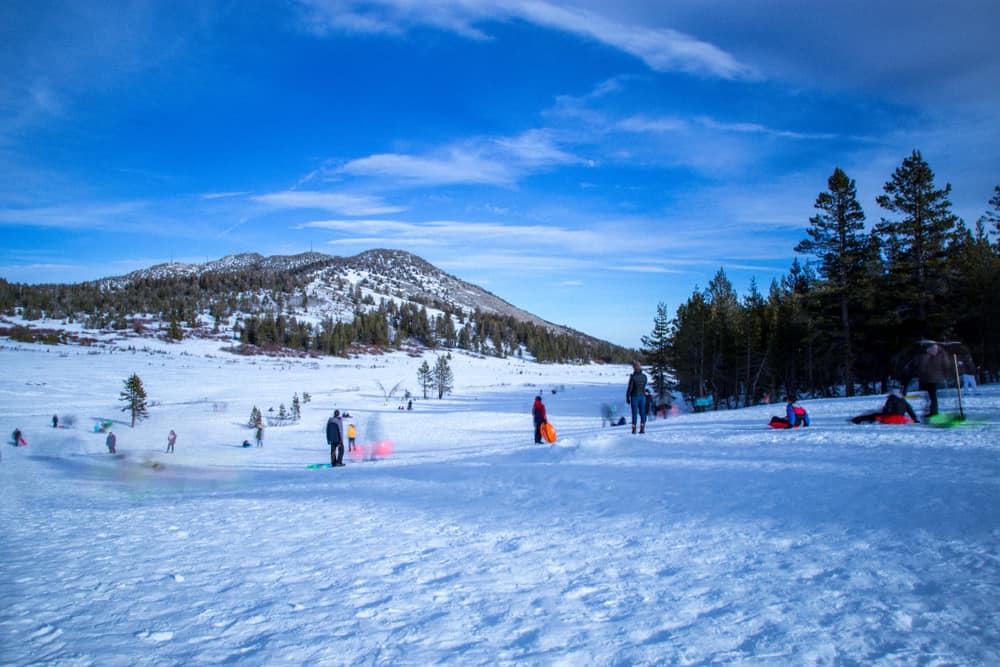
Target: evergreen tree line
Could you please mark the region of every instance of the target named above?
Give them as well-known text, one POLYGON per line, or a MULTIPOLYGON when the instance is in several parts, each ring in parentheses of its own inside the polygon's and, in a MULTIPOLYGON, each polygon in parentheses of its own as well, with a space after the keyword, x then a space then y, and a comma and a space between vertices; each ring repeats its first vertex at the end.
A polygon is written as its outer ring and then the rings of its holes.
POLYGON ((792 393, 825 397, 883 392, 890 378, 899 379, 898 365, 920 340, 960 341, 969 349, 982 381, 996 381, 1000 365, 1000 243, 1000 185, 988 203, 986 212, 971 229, 951 211, 951 185, 935 186, 933 171, 916 150, 894 172, 875 201, 883 212, 878 222, 869 226, 853 180, 837 167, 815 201, 816 212, 795 248, 807 261, 794 260, 787 275, 773 281, 765 294, 753 280, 747 294, 739 296, 721 268, 705 289, 697 288, 671 320, 660 303, 651 334, 643 338, 645 359, 651 366, 654 387, 663 394, 676 388, 687 400, 711 396, 716 407, 746 406, 792 393))
POLYGON ((409 341, 433 349, 459 349, 479 354, 503 358, 520 355, 524 349, 542 363, 570 363, 590 361, 609 363, 623 363, 635 356, 627 350, 602 341, 568 334, 554 334, 545 327, 504 316, 477 311, 465 321, 464 316, 445 311, 439 315, 430 315, 426 307, 408 303, 399 306, 393 301, 386 301, 373 310, 356 309, 352 321, 336 322, 328 318, 317 326, 282 315, 267 314, 243 319, 236 327, 241 343, 258 347, 282 347, 333 355, 345 355, 354 344, 399 349, 409 341))
POLYGON ((628 361, 634 354, 623 348, 581 335, 551 333, 546 327, 476 310, 468 316, 458 308, 434 300, 430 306, 443 314, 433 317, 425 304, 384 300, 376 306, 370 296, 362 298, 360 288, 342 287, 354 314, 351 321, 324 320, 316 326, 284 313, 292 306, 308 310, 307 286, 312 278, 302 271, 257 271, 209 272, 195 276, 148 277, 113 286, 98 281, 78 284, 24 285, 0 280, 0 308, 9 312, 19 308, 25 319, 82 319, 89 328, 143 329, 136 314, 146 314, 166 324, 166 336, 176 340, 184 336, 182 324, 192 329, 202 326, 201 317, 207 313, 218 332, 220 322, 237 314, 236 332, 242 344, 259 347, 281 347, 332 355, 345 355, 354 345, 400 348, 409 341, 431 348, 459 349, 503 358, 526 350, 540 362, 549 363, 594 361, 617 363, 628 361))

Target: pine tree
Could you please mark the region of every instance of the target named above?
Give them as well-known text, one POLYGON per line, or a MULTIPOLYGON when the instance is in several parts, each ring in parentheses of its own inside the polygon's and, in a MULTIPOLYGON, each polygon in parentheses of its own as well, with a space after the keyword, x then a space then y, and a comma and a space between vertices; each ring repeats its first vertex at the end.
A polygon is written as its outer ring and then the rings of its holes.
POLYGON ((300 420, 301 416, 301 407, 299 397, 297 391, 293 396, 292 405, 291 410, 292 418, 296 421, 300 420))
POLYGON ((444 394, 452 392, 454 378, 446 357, 442 356, 438 358, 433 371, 433 385, 437 392, 439 399, 443 398, 444 394))
POLYGON ((996 241, 994 245, 995 250, 1000 254, 1000 186, 995 186, 993 197, 989 201, 990 208, 987 211, 979 220, 987 231, 996 235, 996 241))
POLYGON ((671 383, 668 378, 670 371, 670 321, 666 304, 662 302, 658 304, 653 330, 650 335, 642 338, 644 348, 643 352, 645 359, 650 366, 653 388, 656 393, 657 398, 662 399, 670 393, 672 388, 671 383))
POLYGON ((434 385, 434 378, 432 370, 425 358, 418 370, 418 383, 422 390, 424 399, 426 400, 428 396, 428 390, 434 385))
POLYGON ((849 178, 839 167, 828 180, 828 191, 819 194, 814 205, 820 212, 810 219, 810 227, 806 230, 810 238, 802 241, 795 248, 796 252, 812 254, 819 260, 818 276, 824 281, 823 288, 839 309, 842 380, 848 397, 854 396, 854 368, 850 310, 852 291, 862 271, 865 256, 864 213, 857 199, 855 181, 849 178))
POLYGON ((947 290, 946 247, 958 219, 951 211, 950 184, 939 190, 934 186, 934 174, 919 152, 914 150, 884 186, 884 194, 877 198, 878 205, 890 212, 898 214, 902 217, 894 221, 883 218, 876 228, 886 242, 890 292, 896 295, 901 320, 912 335, 935 336, 944 333, 946 314, 943 301, 947 290))
POLYGON ((124 381, 124 387, 120 395, 120 400, 126 404, 121 410, 131 414, 131 427, 134 428, 136 421, 148 417, 148 411, 146 403, 147 396, 141 380, 137 374, 133 373, 128 379, 124 381))
POLYGON ((256 428, 262 421, 262 414, 255 404, 252 408, 249 420, 248 421, 248 426, 251 428, 256 428))

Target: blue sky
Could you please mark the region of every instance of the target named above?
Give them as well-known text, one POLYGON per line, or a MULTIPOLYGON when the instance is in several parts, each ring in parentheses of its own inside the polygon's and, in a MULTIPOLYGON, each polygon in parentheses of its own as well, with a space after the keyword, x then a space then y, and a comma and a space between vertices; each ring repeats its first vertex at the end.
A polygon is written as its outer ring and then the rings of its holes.
POLYGON ((1000 6, 993 2, 802 2, 798 1, 550 2, 539 0, 222 1, 93 3, 14 0, 0 5, 0 276, 15 282, 74 282, 112 275, 167 261, 203 262, 234 253, 291 254, 311 250, 346 256, 377 247, 405 249, 546 319, 631 347, 650 331, 659 301, 672 312, 722 267, 742 295, 754 277, 762 290, 788 270, 826 180, 837 166, 855 180, 870 226, 886 214, 874 200, 903 158, 918 148, 935 172, 938 184, 952 183, 954 209, 970 226, 982 215, 1000 179, 1000 53, 994 44, 1000 6))

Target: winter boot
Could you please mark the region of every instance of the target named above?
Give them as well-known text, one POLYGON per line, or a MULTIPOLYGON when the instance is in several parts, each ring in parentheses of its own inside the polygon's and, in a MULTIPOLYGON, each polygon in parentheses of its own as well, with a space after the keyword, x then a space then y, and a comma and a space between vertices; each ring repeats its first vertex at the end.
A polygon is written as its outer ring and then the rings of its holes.
POLYGON ((632 435, 636 433, 636 426, 634 423, 631 428, 632 435))
POLYGON ((645 432, 645 424, 641 424, 640 427, 639 433, 642 434, 646 433, 645 432))

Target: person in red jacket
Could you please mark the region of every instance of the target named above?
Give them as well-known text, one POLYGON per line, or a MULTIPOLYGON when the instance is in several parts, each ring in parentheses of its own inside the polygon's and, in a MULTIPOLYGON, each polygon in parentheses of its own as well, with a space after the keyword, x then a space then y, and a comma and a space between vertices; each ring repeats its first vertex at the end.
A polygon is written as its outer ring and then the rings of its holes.
POLYGON ((543 444, 541 432, 541 425, 547 421, 546 409, 539 394, 535 399, 532 409, 532 413, 534 425, 534 440, 535 444, 543 444))

